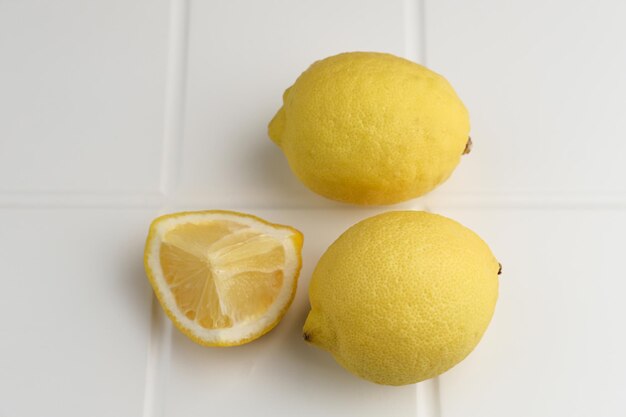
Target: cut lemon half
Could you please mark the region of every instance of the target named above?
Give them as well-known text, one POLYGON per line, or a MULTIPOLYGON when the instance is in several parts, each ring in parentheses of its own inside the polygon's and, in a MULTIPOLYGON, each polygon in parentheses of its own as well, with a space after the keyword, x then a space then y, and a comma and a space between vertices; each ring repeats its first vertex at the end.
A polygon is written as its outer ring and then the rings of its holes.
POLYGON ((178 329, 197 343, 208 346, 231 346, 244 344, 261 336, 277 325, 293 300, 301 265, 302 234, 294 228, 270 223, 254 216, 230 211, 200 211, 169 214, 155 219, 151 224, 145 248, 144 261, 147 276, 163 309, 178 329))

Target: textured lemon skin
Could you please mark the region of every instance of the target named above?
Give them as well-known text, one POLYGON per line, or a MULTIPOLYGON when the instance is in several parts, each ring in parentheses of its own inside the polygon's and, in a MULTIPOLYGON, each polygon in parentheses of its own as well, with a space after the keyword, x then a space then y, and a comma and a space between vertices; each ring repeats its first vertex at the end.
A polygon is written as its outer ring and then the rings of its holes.
POLYGON ((144 268, 148 279, 163 310, 178 330, 199 345, 211 347, 226 347, 243 345, 257 339, 271 331, 280 322, 293 301, 297 288, 297 283, 302 265, 301 252, 303 244, 303 236, 301 232, 290 226, 271 223, 263 219, 253 215, 238 212, 222 210, 204 210, 206 211, 186 212, 180 212, 163 215, 153 220, 150 226, 144 251, 144 268), (258 332, 246 338, 231 342, 208 342, 200 338, 178 320, 165 301, 165 298, 160 288, 157 284, 152 270, 149 264, 148 259, 150 255, 149 248, 150 243, 154 238, 158 224, 161 222, 171 218, 180 217, 199 213, 222 213, 237 216, 251 218, 259 222, 278 228, 285 228, 290 229, 293 233, 292 240, 298 254, 298 263, 295 276, 295 283, 292 292, 288 301, 274 322, 258 332))
POLYGON ((459 162, 467 143, 470 128, 468 112, 446 79, 419 64, 389 54, 369 52, 351 52, 330 57, 312 64, 283 95, 283 104, 269 125, 269 136, 283 151, 293 172, 310 189, 328 198, 351 203, 372 205, 396 203, 425 194, 446 180, 459 162))
POLYGON ((305 339, 321 348, 328 350, 341 365, 358 376, 379 384, 400 385, 415 383, 439 375, 463 360, 477 345, 491 320, 497 299, 499 264, 486 244, 473 232, 453 220, 438 215, 414 211, 399 211, 386 213, 365 220, 350 228, 331 245, 321 258, 313 274, 309 292, 311 309, 303 329, 305 339))

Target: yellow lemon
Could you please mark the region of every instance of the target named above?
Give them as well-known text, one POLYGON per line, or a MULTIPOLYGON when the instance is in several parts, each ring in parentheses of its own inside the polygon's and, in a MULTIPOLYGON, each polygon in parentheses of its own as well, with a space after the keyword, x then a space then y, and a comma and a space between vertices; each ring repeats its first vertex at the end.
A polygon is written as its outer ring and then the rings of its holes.
POLYGON ((276 326, 293 300, 301 264, 302 233, 290 227, 273 224, 251 215, 225 211, 201 211, 169 214, 155 219, 151 225, 145 248, 144 263, 148 278, 163 309, 179 330, 199 344, 210 346, 224 346, 239 345, 258 338, 276 326))
POLYGON ((313 63, 283 95, 283 104, 269 125, 269 136, 283 151, 293 172, 310 189, 330 199, 359 204, 392 204, 425 194, 446 180, 460 161, 460 156, 470 150, 468 112, 446 79, 423 66, 390 54, 367 52, 353 52, 336 55, 313 63))
POLYGON ((311 309, 303 329, 305 340, 330 352, 341 365, 356 375, 379 384, 400 385, 415 383, 439 375, 464 359, 478 343, 490 322, 497 301, 500 265, 484 241, 472 231, 452 220, 438 215, 414 211, 400 211, 381 214, 358 223, 341 235, 325 252, 314 271, 309 291, 311 309))

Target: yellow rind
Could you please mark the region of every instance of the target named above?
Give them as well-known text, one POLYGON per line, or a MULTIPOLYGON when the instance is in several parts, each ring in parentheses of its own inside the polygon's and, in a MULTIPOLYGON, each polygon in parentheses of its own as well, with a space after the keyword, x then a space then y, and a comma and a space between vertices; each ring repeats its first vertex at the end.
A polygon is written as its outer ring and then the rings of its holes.
POLYGON ((397 203, 415 198, 430 192, 448 179, 460 162, 470 134, 469 113, 449 82, 442 76, 421 65, 391 54, 374 52, 348 52, 328 57, 312 63, 283 94, 283 103, 268 125, 268 136, 281 149, 294 175, 313 192, 335 201, 365 205, 384 205, 397 203))
POLYGON ((281 320, 292 303, 297 289, 298 280, 302 265, 302 258, 301 254, 304 238, 303 234, 299 230, 287 225, 278 224, 269 222, 259 217, 250 214, 224 210, 204 210, 202 211, 187 211, 172 213, 160 216, 153 220, 150 226, 144 251, 144 266, 147 277, 163 310, 178 330, 184 334, 190 339, 199 345, 211 347, 222 347, 239 346, 250 342, 257 339, 266 334, 276 327, 281 320), (246 338, 231 342, 209 342, 198 337, 178 320, 175 315, 166 305, 163 294, 157 284, 152 271, 148 264, 149 250, 149 246, 155 236, 157 225, 163 221, 172 218, 184 217, 191 214, 224 214, 233 215, 239 217, 246 217, 275 228, 286 229, 290 230, 293 234, 291 238, 296 249, 298 261, 294 278, 294 286, 287 303, 280 311, 275 321, 257 333, 246 338))

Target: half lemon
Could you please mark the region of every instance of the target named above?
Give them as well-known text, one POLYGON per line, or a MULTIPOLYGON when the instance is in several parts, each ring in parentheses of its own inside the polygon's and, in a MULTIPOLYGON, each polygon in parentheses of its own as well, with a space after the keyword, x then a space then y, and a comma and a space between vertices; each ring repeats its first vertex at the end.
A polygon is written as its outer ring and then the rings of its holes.
POLYGON ((302 233, 288 226, 273 224, 254 216, 235 212, 214 210, 168 214, 157 218, 151 224, 144 252, 144 264, 148 278, 163 309, 178 329, 194 341, 204 346, 231 346, 244 344, 265 334, 278 324, 293 300, 301 265, 302 233))

